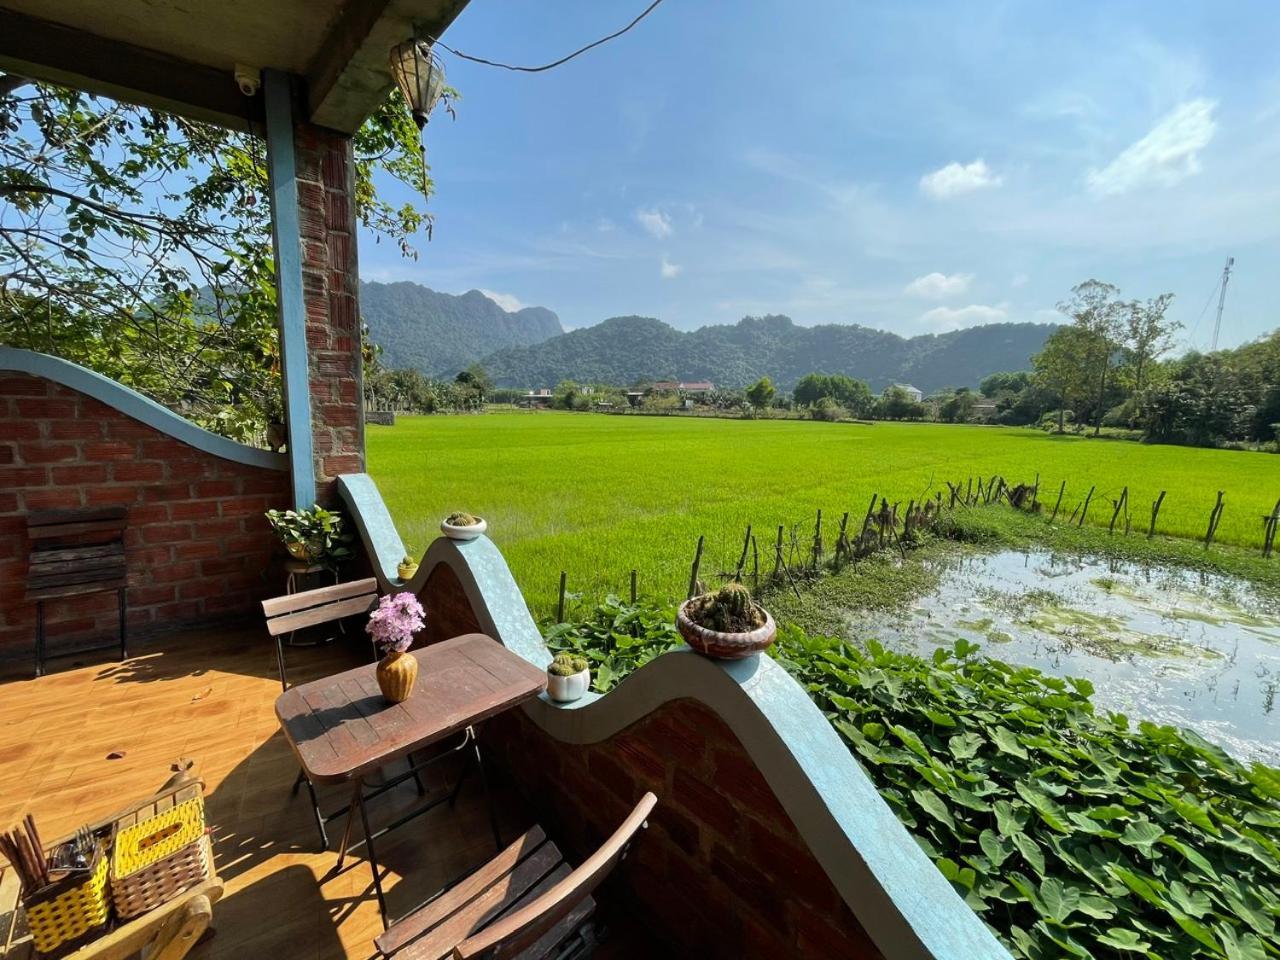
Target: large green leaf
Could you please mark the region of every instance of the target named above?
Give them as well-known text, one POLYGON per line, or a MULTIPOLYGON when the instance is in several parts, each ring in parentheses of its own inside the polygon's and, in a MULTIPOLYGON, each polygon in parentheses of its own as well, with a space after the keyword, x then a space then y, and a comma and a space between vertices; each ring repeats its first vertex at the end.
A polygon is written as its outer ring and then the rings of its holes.
POLYGON ((933 817, 949 827, 952 831, 956 831, 956 824, 944 801, 931 789, 917 789, 911 791, 911 795, 918 805, 933 817))

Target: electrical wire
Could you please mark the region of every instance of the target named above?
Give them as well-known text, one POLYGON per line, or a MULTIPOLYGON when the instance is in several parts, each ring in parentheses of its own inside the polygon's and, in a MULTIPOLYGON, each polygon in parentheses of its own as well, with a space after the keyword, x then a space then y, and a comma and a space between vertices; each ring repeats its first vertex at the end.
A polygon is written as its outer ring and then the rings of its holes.
POLYGON ((1200 323, 1203 319, 1214 297, 1219 291, 1222 281, 1221 276, 1219 276, 1195 322, 1192 325, 1184 339, 1184 343, 1188 348, 1195 349, 1194 339, 1194 335, 1200 323))
POLYGON ((627 25, 614 33, 597 40, 551 63, 535 67, 511 65, 465 54, 436 39, 434 45, 441 47, 457 57, 473 62, 517 72, 534 73, 546 71, 561 65, 598 46, 617 38, 628 32, 647 16, 663 1, 654 0, 649 6, 627 25))

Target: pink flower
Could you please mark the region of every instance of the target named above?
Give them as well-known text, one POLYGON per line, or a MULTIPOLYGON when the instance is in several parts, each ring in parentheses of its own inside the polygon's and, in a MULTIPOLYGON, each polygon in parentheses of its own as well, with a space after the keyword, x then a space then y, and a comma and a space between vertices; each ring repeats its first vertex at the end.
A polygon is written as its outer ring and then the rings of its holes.
POLYGON ((404 652, 409 649, 415 633, 423 628, 425 613, 417 598, 410 591, 386 596, 381 597, 377 608, 370 615, 366 630, 383 656, 393 652, 404 652))

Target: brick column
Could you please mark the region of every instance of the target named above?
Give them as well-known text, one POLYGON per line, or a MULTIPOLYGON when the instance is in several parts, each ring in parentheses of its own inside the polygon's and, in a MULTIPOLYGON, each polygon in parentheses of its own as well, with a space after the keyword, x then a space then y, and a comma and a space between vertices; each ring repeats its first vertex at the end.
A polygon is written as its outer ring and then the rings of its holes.
POLYGON ((354 188, 354 165, 350 138, 300 121, 294 127, 307 341, 317 502, 330 506, 336 498, 334 480, 338 475, 364 471, 365 463, 354 188))

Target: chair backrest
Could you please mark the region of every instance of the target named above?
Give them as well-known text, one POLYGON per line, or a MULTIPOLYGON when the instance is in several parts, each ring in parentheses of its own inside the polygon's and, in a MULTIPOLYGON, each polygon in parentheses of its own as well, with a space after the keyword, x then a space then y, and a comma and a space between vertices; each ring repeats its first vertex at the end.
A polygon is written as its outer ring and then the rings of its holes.
POLYGON ((378 603, 377 583, 374 577, 281 596, 261 602, 270 635, 274 636, 368 612, 378 603))
POLYGON ((29 599, 49 599, 120 588, 126 586, 127 578, 124 533, 127 523, 127 508, 119 506, 110 508, 45 511, 34 511, 27 515, 27 535, 31 544, 27 585, 29 599))
POLYGON ((535 943, 592 893, 625 855, 630 843, 638 831, 646 826, 646 819, 657 802, 654 794, 650 792, 644 795, 628 817, 599 849, 566 877, 532 902, 500 919, 458 945, 453 952, 454 960, 508 960, 535 943))

